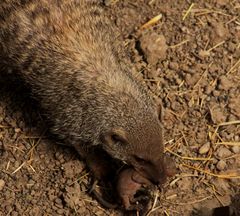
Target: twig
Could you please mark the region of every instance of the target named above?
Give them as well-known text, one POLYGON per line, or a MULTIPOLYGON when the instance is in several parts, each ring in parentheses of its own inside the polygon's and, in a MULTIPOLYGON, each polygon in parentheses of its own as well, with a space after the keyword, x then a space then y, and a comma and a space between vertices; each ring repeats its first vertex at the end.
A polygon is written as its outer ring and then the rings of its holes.
POLYGON ((166 150, 167 151, 175 156, 176 156, 182 159, 187 160, 201 161, 205 161, 214 160, 211 158, 195 158, 184 156, 182 156, 172 151, 168 148, 165 148, 166 150))
POLYGON ((218 142, 214 144, 218 145, 222 145, 235 146, 240 146, 240 142, 218 142))
POLYGON ((194 3, 192 3, 188 9, 183 17, 182 21, 183 20, 184 21, 189 14, 192 9, 194 5, 194 3))
POLYGON ((140 27, 140 31, 141 30, 145 29, 153 25, 157 22, 162 18, 162 14, 160 14, 154 17, 146 23, 140 27))
POLYGON ((227 75, 233 71, 238 65, 240 62, 240 57, 239 59, 230 69, 227 73, 227 75))
POLYGON ((26 162, 24 161, 18 168, 11 173, 11 174, 15 174, 17 172, 24 166, 26 162))
POLYGON ((182 165, 191 169, 193 169, 198 171, 209 175, 212 176, 220 178, 229 179, 240 179, 240 175, 235 174, 237 173, 231 174, 215 174, 205 170, 191 166, 186 164, 182 164, 182 165))

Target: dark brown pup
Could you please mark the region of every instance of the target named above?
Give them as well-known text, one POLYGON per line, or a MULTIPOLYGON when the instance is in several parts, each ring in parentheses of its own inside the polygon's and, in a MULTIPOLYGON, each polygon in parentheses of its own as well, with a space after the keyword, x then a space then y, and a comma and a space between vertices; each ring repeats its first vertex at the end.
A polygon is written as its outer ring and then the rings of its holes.
POLYGON ((133 168, 127 168, 120 172, 117 184, 117 191, 120 198, 125 209, 128 210, 132 210, 132 208, 135 204, 134 203, 135 201, 134 196, 138 190, 139 190, 143 187, 146 187, 151 185, 151 182, 139 175, 138 171, 137 173, 133 168))

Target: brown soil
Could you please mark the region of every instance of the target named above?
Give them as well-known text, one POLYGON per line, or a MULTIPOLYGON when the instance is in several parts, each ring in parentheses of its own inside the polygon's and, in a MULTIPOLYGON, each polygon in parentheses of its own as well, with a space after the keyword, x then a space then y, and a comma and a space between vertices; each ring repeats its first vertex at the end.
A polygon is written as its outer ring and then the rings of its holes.
MULTIPOLYGON (((119 37, 126 47, 133 65, 142 77, 157 100, 161 99, 166 112, 164 116, 166 151, 176 162, 179 173, 167 183, 155 197, 157 202, 150 215, 195 215, 203 209, 209 209, 230 204, 232 198, 239 192, 240 180, 240 19, 240 3, 236 0, 198 0, 191 9, 188 1, 144 0, 133 1, 129 0, 109 1, 105 0, 107 12, 119 29, 119 37), (158 14, 162 17, 153 25, 142 26, 158 14)), ((56 140, 49 138, 43 121, 40 114, 36 111, 34 103, 29 101, 28 91, 19 87, 18 81, 8 81, 6 77, 0 80, 0 215, 116 215, 122 215, 121 211, 105 209, 86 192, 90 179, 83 163, 73 149, 63 146, 56 145, 56 140)))

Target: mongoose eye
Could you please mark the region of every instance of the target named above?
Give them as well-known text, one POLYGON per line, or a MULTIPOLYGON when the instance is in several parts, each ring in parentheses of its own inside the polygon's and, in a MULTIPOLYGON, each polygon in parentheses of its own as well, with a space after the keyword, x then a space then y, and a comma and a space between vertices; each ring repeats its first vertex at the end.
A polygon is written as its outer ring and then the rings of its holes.
POLYGON ((109 146, 120 145, 127 145, 128 143, 127 139, 123 130, 117 129, 112 129, 112 130, 106 133, 101 137, 102 141, 109 145, 109 146))
POLYGON ((118 144, 125 145, 126 144, 126 140, 122 137, 117 134, 112 134, 111 138, 113 142, 113 143, 118 144))
POLYGON ((149 164, 151 162, 146 161, 145 159, 141 158, 138 156, 135 155, 133 156, 136 162, 141 165, 149 164))

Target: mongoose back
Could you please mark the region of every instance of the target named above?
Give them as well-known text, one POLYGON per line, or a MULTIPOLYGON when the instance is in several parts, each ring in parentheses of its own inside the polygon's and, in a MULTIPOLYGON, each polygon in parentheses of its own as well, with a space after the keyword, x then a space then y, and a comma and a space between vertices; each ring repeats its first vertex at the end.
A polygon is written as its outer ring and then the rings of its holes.
MULTIPOLYGON (((94 162, 103 160, 102 167, 108 166, 102 155, 96 152, 99 148, 111 157, 125 162, 131 166, 145 178, 149 179, 152 183, 157 184, 165 177, 165 167, 163 157, 162 127, 157 109, 147 91, 135 78, 127 65, 123 64, 118 51, 118 47, 115 42, 116 38, 112 24, 104 14, 98 0, 1 0, 0 5, 0 72, 10 68, 18 74, 26 85, 30 86, 33 97, 37 99, 47 117, 51 131, 67 144, 72 145, 91 166, 97 166, 101 167, 101 163, 94 162)), ((101 172, 95 174, 97 178, 101 178, 101 172)))

